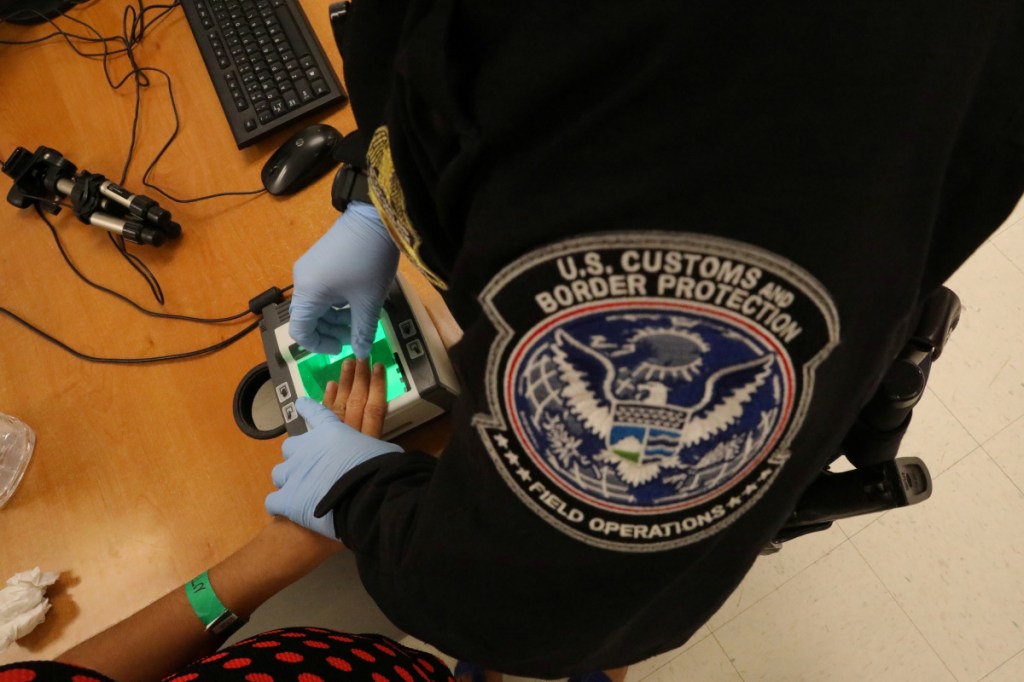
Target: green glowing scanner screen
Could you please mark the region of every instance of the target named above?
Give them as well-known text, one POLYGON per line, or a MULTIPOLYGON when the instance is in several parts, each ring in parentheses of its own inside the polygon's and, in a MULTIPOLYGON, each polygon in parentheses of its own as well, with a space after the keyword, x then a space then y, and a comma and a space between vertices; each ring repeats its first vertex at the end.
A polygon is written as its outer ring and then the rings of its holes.
MULTIPOLYGON (((298 372, 307 395, 317 401, 322 401, 327 383, 332 380, 337 381, 340 375, 340 368, 343 360, 355 357, 350 345, 343 345, 339 354, 317 354, 302 350, 294 355, 298 372)), ((383 364, 385 369, 388 402, 406 393, 409 389, 402 375, 400 368, 390 345, 387 340, 382 324, 378 322, 376 333, 370 353, 371 365, 383 364)))

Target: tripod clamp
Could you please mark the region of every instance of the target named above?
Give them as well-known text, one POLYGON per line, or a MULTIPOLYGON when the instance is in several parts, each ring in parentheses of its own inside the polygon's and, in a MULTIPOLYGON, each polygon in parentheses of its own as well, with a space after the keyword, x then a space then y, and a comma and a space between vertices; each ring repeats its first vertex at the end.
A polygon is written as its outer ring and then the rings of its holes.
POLYGON ((60 213, 62 197, 70 198, 75 215, 81 222, 110 231, 133 243, 160 246, 168 239, 175 239, 181 235, 180 223, 174 222, 170 213, 149 197, 134 194, 103 176, 84 170, 80 171, 58 151, 41 146, 33 153, 22 147, 17 147, 2 167, 3 172, 15 181, 7 196, 8 202, 19 208, 34 206, 55 215, 60 213))

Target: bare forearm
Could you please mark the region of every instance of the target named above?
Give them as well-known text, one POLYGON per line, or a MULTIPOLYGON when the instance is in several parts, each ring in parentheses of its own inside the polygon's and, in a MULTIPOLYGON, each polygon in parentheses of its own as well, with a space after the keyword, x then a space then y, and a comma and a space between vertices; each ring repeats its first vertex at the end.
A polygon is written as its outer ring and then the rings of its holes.
MULTIPOLYGON (((58 660, 97 670, 120 682, 157 680, 212 652, 223 643, 223 638, 207 633, 192 608, 183 588, 179 587, 127 619, 64 653, 58 660)), ((276 519, 249 543, 209 571, 209 582, 223 605, 240 616, 247 617, 269 598, 311 570, 340 546, 329 542, 284 520, 276 519)))

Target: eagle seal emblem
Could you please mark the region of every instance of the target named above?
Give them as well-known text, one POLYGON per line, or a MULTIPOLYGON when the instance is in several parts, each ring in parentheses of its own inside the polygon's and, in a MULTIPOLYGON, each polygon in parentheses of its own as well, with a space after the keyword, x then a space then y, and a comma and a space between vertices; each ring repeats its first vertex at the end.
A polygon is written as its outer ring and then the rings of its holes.
POLYGON ((838 341, 838 318, 822 286, 787 261, 752 247, 695 235, 632 233, 626 238, 609 235, 573 240, 522 258, 497 276, 480 297, 496 331, 489 356, 486 380, 490 413, 479 413, 473 421, 497 469, 521 499, 551 525, 586 543, 622 551, 654 551, 687 544, 712 535, 756 503, 788 459, 788 443, 800 423, 813 387, 813 371, 838 341))

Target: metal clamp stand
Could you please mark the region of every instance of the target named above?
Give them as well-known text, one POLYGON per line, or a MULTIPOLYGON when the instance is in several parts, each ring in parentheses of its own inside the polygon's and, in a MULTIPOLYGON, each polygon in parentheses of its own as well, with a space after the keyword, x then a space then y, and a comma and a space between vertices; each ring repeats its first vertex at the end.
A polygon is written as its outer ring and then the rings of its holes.
POLYGON ((133 243, 160 246, 168 239, 180 237, 182 227, 172 219, 171 213, 149 197, 134 194, 103 176, 84 170, 80 171, 58 151, 40 146, 34 154, 21 147, 16 148, 1 170, 13 179, 14 185, 8 193, 8 202, 19 208, 34 206, 55 215, 61 211, 61 197, 69 197, 75 214, 81 222, 110 231, 133 243))

